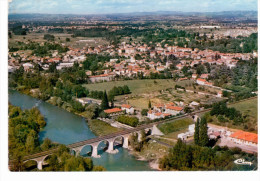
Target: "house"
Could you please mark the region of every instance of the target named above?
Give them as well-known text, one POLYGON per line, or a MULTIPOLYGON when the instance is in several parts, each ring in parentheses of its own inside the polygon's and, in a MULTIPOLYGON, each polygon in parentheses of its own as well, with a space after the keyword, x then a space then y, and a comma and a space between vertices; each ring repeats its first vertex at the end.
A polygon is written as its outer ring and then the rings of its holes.
POLYGON ((133 107, 132 106, 127 104, 123 104, 121 107, 121 109, 126 111, 127 114, 134 114, 134 110, 135 111, 133 107))
POLYGON ((11 73, 15 71, 17 69, 15 67, 11 66, 8 65, 8 73, 11 73))
POLYGON ((163 104, 158 104, 154 105, 154 110, 158 112, 163 112, 164 110, 165 105, 163 104))
POLYGON ((178 134, 178 139, 185 140, 186 140, 188 136, 187 135, 186 133, 182 133, 178 134))
POLYGON ((172 106, 168 106, 167 108, 166 106, 165 113, 168 113, 172 115, 176 115, 182 112, 183 110, 183 108, 182 107, 172 106))
POLYGON ((235 132, 229 136, 229 139, 235 143, 240 145, 244 145, 257 146, 258 144, 258 134, 242 131, 240 130, 235 132))
POLYGON ((32 68, 35 67, 30 63, 24 63, 23 66, 25 71, 27 71, 32 68))
POLYGON ((197 78, 197 74, 192 74, 192 79, 196 79, 197 78))
POLYGON ((63 68, 72 67, 74 63, 60 63, 56 68, 57 70, 61 70, 63 68))
POLYGON ((103 111, 108 114, 110 116, 114 116, 118 115, 123 114, 123 110, 119 108, 113 108, 111 109, 107 109, 103 111))
POLYGON ((171 114, 159 112, 154 112, 156 111, 149 110, 147 114, 147 117, 152 120, 157 119, 164 118, 170 116, 171 116, 171 114))
POLYGON ((208 82, 204 79, 199 78, 196 80, 196 84, 197 83, 200 85, 205 85, 206 82, 208 82))
POLYGON ((207 79, 209 75, 210 74, 201 74, 200 78, 205 79, 207 79))
POLYGON ((199 106, 200 103, 193 101, 188 105, 191 107, 195 107, 199 106))
POLYGON ((223 95, 222 91, 220 91, 217 93, 217 97, 221 98, 223 95))
POLYGON ((100 74, 102 75, 89 76, 89 78, 90 82, 94 83, 95 82, 110 81, 114 78, 114 75, 110 74, 100 74))

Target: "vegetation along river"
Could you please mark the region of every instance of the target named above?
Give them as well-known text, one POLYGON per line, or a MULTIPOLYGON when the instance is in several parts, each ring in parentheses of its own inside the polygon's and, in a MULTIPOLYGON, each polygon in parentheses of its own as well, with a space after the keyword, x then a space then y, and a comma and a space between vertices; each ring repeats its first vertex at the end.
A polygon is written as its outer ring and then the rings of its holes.
MULTIPOLYGON (((35 106, 38 108, 45 119, 47 124, 45 128, 39 133, 40 139, 41 141, 47 138, 51 139, 53 142, 57 142, 65 145, 84 140, 96 137, 93 133, 89 128, 85 120, 81 117, 77 115, 70 113, 63 109, 52 105, 48 103, 39 100, 27 95, 18 92, 13 90, 9 90, 9 102, 15 106, 18 106, 22 109, 29 109, 35 106)), ((116 154, 109 154, 102 151, 102 144, 100 144, 99 149, 99 154, 101 154, 101 158, 92 158, 95 165, 101 165, 105 167, 108 171, 150 171, 152 170, 149 166, 148 162, 136 160, 135 157, 129 154, 128 150, 121 147, 117 148, 120 151, 116 154)), ((90 148, 86 147, 82 150, 81 155, 86 155, 90 148)))

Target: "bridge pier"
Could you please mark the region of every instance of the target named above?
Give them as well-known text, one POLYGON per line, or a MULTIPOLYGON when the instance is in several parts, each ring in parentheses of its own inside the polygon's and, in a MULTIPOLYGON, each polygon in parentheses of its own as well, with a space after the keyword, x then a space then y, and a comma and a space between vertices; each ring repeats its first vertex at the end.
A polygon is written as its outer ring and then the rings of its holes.
POLYGON ((105 151, 111 154, 115 154, 119 152, 118 151, 117 149, 114 149, 114 142, 116 138, 112 138, 114 139, 109 139, 107 140, 109 144, 108 147, 109 148, 105 151))
POLYGON ((137 132, 138 136, 138 142, 141 142, 142 140, 142 136, 141 131, 139 131, 137 132))
POLYGON ((93 144, 92 147, 93 148, 92 151, 91 157, 98 158, 102 157, 99 155, 98 154, 98 144, 93 144))
POLYGON ((129 146, 128 141, 129 143, 128 138, 129 140, 129 135, 124 135, 123 137, 124 139, 123 144, 123 148, 128 148, 128 144, 129 146))
POLYGON ((40 170, 42 170, 43 162, 44 161, 38 161, 37 164, 37 168, 40 170))

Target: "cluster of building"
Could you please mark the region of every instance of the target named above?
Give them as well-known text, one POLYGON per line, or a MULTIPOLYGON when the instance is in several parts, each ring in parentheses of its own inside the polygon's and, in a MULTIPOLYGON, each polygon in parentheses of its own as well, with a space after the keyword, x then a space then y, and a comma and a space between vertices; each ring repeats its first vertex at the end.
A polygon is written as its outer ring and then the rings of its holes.
MULTIPOLYGON (((208 133, 209 139, 221 139, 221 143, 220 141, 221 146, 235 147, 235 146, 240 148, 245 151, 253 152, 257 152, 258 140, 258 134, 249 132, 247 132, 240 130, 234 130, 210 124, 208 126, 208 133)), ((188 130, 187 132, 178 134, 177 138, 185 141, 189 138, 193 138, 195 131, 195 124, 191 124, 190 126, 189 124, 188 130)), ((195 118, 194 121, 196 120, 195 118)))
POLYGON ((165 118, 166 117, 170 116, 174 116, 178 114, 183 113, 184 108, 176 105, 175 103, 169 102, 171 103, 163 104, 158 104, 154 105, 153 109, 149 110, 147 114, 147 117, 152 120, 157 119, 165 118))
MULTIPOLYGON (((210 64, 225 65, 230 68, 235 67, 239 59, 248 60, 253 57, 258 55, 247 53, 248 54, 236 53, 221 53, 217 51, 207 50, 203 50, 174 46, 170 46, 166 44, 163 46, 159 43, 153 48, 145 44, 126 43, 122 42, 117 48, 113 45, 109 45, 107 46, 101 45, 94 47, 83 47, 82 49, 69 47, 69 50, 65 53, 59 54, 58 51, 53 51, 51 56, 42 57, 38 57, 25 52, 26 51, 9 52, 9 60, 10 72, 22 65, 23 65, 26 71, 29 71, 33 66, 32 62, 37 63, 43 67, 43 69, 48 69, 50 63, 54 62, 58 64, 57 69, 61 69, 67 67, 72 67, 74 62, 78 62, 82 67, 82 63, 86 58, 86 54, 107 54, 111 56, 118 55, 125 58, 116 59, 112 59, 104 64, 104 70, 96 72, 96 75, 92 75, 92 71, 86 71, 86 73, 89 77, 90 82, 111 81, 117 76, 130 77, 134 77, 141 73, 144 76, 149 76, 151 72, 154 73, 158 73, 170 68, 173 63, 172 59, 173 57, 178 58, 179 64, 175 65, 177 69, 180 70, 185 66, 193 67, 197 64, 209 63, 210 64), (154 59, 160 60, 162 61, 151 61, 154 59), (137 53, 139 58, 136 59, 137 53)), ((202 80, 206 78, 197 79, 198 84, 208 85, 213 84, 202 80)), ((193 75, 194 78, 196 75, 193 75)))

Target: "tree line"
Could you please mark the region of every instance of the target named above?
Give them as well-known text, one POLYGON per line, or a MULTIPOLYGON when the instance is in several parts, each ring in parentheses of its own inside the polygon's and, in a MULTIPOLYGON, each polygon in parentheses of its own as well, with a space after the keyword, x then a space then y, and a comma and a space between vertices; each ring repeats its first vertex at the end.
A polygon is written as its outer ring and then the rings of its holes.
POLYGON ((159 167, 163 170, 179 170, 183 171, 210 170, 231 170, 233 166, 234 154, 241 151, 236 148, 229 150, 227 147, 221 148, 218 145, 213 148, 207 147, 203 147, 196 145, 188 145, 183 142, 179 139, 174 147, 170 149, 169 153, 160 160, 159 167))

